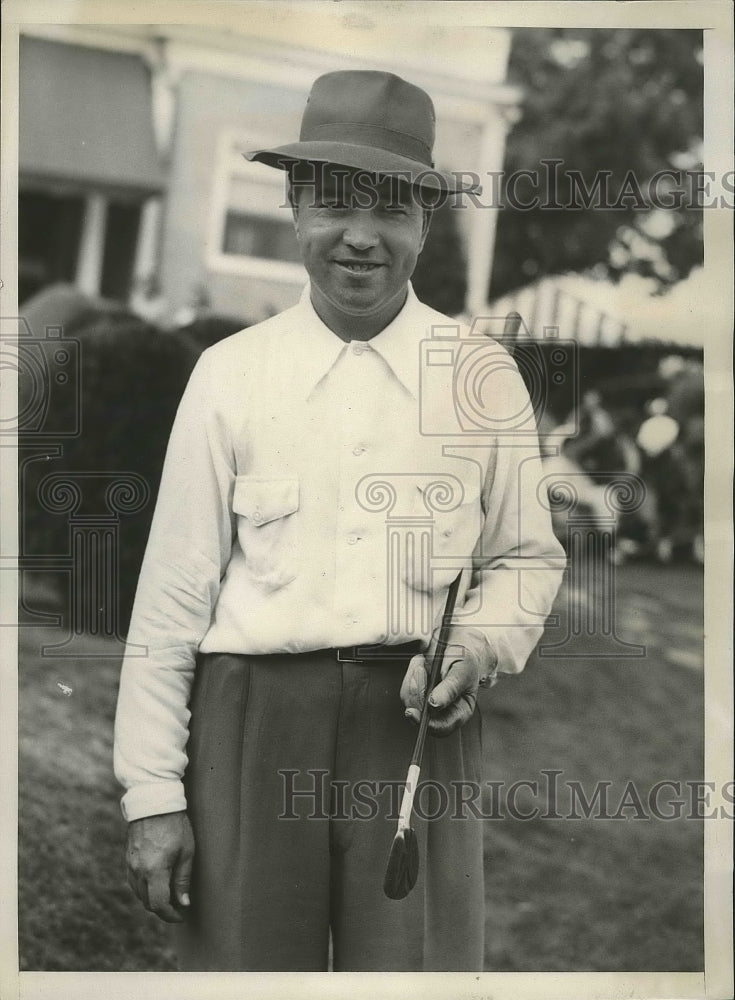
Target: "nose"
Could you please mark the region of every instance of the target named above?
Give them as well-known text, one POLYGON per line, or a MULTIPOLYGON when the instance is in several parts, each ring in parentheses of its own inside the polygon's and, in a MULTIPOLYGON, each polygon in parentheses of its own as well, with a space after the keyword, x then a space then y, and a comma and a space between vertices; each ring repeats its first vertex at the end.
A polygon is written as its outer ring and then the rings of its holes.
POLYGON ((356 209, 351 212, 347 221, 343 235, 344 242, 353 248, 362 251, 370 249, 378 245, 379 237, 372 212, 368 209, 356 209))

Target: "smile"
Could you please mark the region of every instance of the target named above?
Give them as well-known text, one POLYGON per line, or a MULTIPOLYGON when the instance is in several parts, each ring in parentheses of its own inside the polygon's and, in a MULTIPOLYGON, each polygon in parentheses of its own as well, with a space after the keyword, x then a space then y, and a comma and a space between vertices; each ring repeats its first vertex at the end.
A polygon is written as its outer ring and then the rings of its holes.
POLYGON ((340 267, 349 271, 352 273, 364 273, 372 271, 382 266, 381 264, 365 262, 335 261, 340 267))

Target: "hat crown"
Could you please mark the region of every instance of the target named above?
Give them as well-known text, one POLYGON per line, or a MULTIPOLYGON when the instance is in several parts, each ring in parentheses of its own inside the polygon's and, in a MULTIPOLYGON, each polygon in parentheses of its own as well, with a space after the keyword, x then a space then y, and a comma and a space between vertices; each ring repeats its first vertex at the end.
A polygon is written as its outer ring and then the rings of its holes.
POLYGON ((433 166, 432 156, 435 134, 435 115, 433 103, 425 91, 394 74, 380 71, 355 70, 333 72, 322 75, 313 84, 302 120, 300 141, 336 141, 359 144, 367 141, 384 149, 410 155, 428 166, 433 166))
POLYGON ((425 91, 392 73, 372 70, 348 70, 330 72, 319 77, 313 84, 303 116, 299 141, 245 152, 246 159, 287 171, 297 162, 326 163, 378 176, 399 176, 419 188, 441 192, 480 191, 480 186, 473 178, 468 181, 435 168, 432 157, 435 134, 435 115, 433 103, 425 91))

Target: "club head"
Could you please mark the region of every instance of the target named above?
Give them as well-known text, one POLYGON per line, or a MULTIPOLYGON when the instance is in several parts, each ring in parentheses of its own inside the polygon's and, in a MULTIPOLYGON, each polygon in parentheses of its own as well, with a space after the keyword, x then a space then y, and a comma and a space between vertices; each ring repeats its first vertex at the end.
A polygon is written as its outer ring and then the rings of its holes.
POLYGON ((405 898, 415 885, 417 880, 419 868, 419 853, 417 837, 413 829, 408 828, 398 831, 393 841, 384 879, 384 893, 388 898, 397 900, 405 898))

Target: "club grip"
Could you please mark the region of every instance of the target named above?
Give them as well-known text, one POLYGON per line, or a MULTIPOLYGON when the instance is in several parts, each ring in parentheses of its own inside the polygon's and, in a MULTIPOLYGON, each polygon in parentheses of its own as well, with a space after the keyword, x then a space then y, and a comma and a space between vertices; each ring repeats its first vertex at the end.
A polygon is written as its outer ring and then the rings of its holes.
POLYGON ((450 586, 448 592, 437 641, 432 660, 424 698, 417 737, 411 762, 411 766, 420 766, 422 758, 429 718, 429 700, 431 693, 438 682, 442 660, 448 644, 448 635, 459 589, 462 574, 461 570, 450 586))

